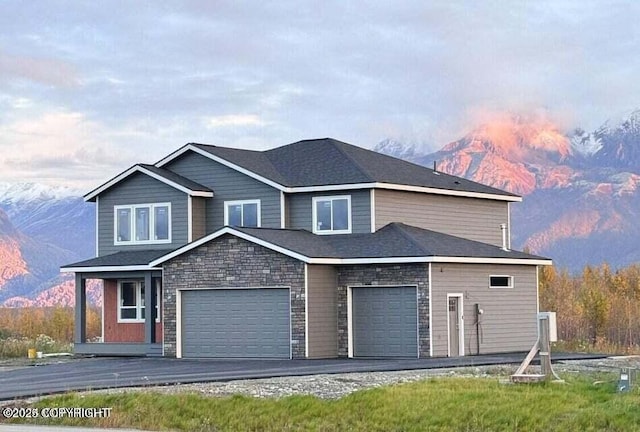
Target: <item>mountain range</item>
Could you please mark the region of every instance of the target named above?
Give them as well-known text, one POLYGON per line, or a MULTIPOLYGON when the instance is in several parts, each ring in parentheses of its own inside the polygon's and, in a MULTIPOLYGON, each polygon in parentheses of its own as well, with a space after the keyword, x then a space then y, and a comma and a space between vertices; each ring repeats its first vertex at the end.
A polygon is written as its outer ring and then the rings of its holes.
MULTIPOLYGON (((71 189, 60 187, 51 187, 34 184, 20 184, 0 183, 0 305, 11 306, 50 306, 59 304, 68 305, 73 303, 73 283, 70 275, 60 275, 59 265, 95 256, 95 215, 93 205, 85 203, 78 192, 71 189)), ((98 302, 99 290, 95 283, 90 286, 88 296, 98 302)))
MULTIPOLYGON (((523 203, 511 203, 512 247, 553 258, 556 265, 577 273, 584 265, 605 262, 617 267, 640 261, 640 223, 640 109, 616 122, 609 121, 590 133, 578 127, 567 133, 551 121, 545 118, 505 115, 484 123, 434 153, 424 151, 422 145, 388 138, 378 144, 374 150, 430 167, 436 164, 438 170, 470 179, 522 195, 523 203)), ((59 266, 95 256, 95 210, 93 205, 84 202, 79 192, 66 188, 27 184, 0 183, 0 306, 30 306, 73 305, 73 277, 59 273, 59 266)), ((100 283, 89 283, 88 296, 93 303, 100 303, 100 283)))
POLYGON ((517 116, 503 116, 476 128, 457 141, 451 142, 435 153, 422 153, 416 150, 416 146, 389 139, 378 144, 375 150, 427 166, 437 165, 438 170, 500 188, 524 196, 523 202, 511 204, 513 247, 553 258, 557 265, 576 272, 586 265, 607 262, 616 268, 640 261, 640 225, 638 221, 640 210, 640 110, 636 110, 617 123, 609 121, 590 133, 578 128, 566 133, 548 119, 517 116))

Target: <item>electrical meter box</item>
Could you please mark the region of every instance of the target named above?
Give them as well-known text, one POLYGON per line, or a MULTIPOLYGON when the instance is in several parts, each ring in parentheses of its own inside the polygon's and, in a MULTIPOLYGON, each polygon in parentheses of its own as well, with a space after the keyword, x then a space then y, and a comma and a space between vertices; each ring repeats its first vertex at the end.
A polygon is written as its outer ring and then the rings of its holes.
POLYGON ((547 319, 549 324, 549 336, 550 342, 557 342, 558 339, 557 336, 556 313, 557 312, 538 312, 538 320, 547 319))

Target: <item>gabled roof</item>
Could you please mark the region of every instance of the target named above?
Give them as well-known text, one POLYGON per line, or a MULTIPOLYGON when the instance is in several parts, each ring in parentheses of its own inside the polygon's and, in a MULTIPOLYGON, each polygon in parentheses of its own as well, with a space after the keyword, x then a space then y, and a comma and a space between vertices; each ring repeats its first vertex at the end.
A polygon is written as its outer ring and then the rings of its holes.
POLYGON ((154 267, 206 243, 224 235, 232 235, 263 246, 310 264, 353 264, 386 263, 435 262, 447 262, 546 265, 551 264, 551 259, 512 250, 505 250, 497 246, 410 226, 400 223, 392 223, 373 233, 320 236, 304 230, 256 228, 235 228, 227 227, 169 253, 150 262, 154 267))
POLYGON ((100 186, 84 196, 85 201, 92 201, 101 193, 105 191, 134 174, 139 173, 147 175, 187 194, 192 196, 205 197, 213 197, 213 191, 209 188, 195 182, 189 179, 179 175, 169 170, 146 164, 136 164, 100 186))
POLYGON ((488 186, 458 177, 435 171, 432 169, 329 138, 302 141, 265 151, 242 150, 195 143, 190 143, 158 162, 155 166, 162 167, 187 151, 194 151, 285 192, 289 193, 310 191, 369 188, 380 188, 493 199, 509 201, 522 201, 519 196, 488 186))
POLYGON ((148 270, 152 268, 148 265, 152 261, 171 252, 172 248, 168 250, 150 250, 122 251, 115 253, 94 258, 63 266, 60 270, 62 272, 78 272, 82 271, 86 272, 101 271, 121 271, 148 270))

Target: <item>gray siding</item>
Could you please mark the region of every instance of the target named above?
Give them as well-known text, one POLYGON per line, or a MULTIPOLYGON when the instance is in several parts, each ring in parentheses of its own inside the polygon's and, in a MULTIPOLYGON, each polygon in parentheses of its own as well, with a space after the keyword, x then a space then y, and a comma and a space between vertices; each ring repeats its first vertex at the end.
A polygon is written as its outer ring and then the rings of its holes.
POLYGON ((287 196, 287 205, 289 224, 286 228, 312 230, 313 213, 312 212, 312 198, 319 196, 328 196, 351 195, 352 233, 367 233, 371 232, 371 213, 370 190, 367 189, 363 190, 352 190, 325 192, 309 193, 301 193, 291 194, 287 196))
POLYGON ((210 188, 214 191, 214 198, 206 200, 206 227, 207 233, 212 233, 224 225, 224 201, 261 199, 261 227, 280 228, 280 192, 276 189, 194 152, 188 152, 164 167, 194 181, 210 188))
POLYGON ((141 173, 136 173, 103 193, 99 196, 99 221, 98 256, 105 255, 125 250, 158 249, 170 249, 187 243, 187 202, 188 196, 183 192, 141 173), (114 245, 114 206, 136 204, 156 203, 171 202, 171 235, 172 243, 133 245, 114 245))
POLYGON ((480 354, 521 351, 528 351, 537 339, 537 267, 521 265, 455 264, 433 264, 431 274, 433 356, 448 356, 447 303, 447 294, 463 293, 464 313, 464 335, 465 355, 477 354, 477 348, 475 303, 485 312, 480 317, 480 354), (514 277, 514 288, 496 289, 489 288, 489 275, 510 275, 514 277))
POLYGON ((508 202, 482 199, 439 195, 377 189, 375 189, 375 214, 376 230, 392 222, 401 222, 414 226, 486 243, 502 246, 502 235, 500 224, 509 222, 508 202))
POLYGON ((196 197, 192 197, 192 242, 206 235, 206 202, 205 198, 196 197))
POLYGON ((337 275, 334 266, 307 265, 307 298, 308 358, 334 358, 338 356, 337 345, 337 275))

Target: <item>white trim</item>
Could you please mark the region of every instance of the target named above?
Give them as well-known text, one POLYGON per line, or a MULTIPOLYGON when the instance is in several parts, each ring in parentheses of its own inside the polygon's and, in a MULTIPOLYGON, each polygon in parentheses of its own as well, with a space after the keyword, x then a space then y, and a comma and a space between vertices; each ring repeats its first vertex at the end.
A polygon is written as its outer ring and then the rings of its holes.
POLYGON ((374 233, 376 230, 376 217, 375 212, 376 208, 375 203, 375 189, 371 188, 373 189, 370 189, 370 209, 371 229, 371 233, 374 233))
POLYGON ((113 234, 113 239, 114 245, 119 246, 158 244, 168 244, 172 243, 172 209, 171 202, 162 202, 158 203, 148 203, 120 205, 114 205, 113 210, 113 221, 114 225, 113 234), (148 228, 149 240, 135 240, 136 232, 136 209, 146 208, 149 212, 149 224, 148 228), (155 210, 162 207, 167 207, 168 215, 168 226, 167 228, 168 238, 159 240, 155 239, 155 210), (118 210, 127 209, 130 211, 129 218, 129 227, 131 240, 127 241, 122 241, 118 240, 118 210))
POLYGON ((455 297, 459 298, 458 309, 458 320, 460 325, 458 334, 459 340, 458 342, 459 346, 459 356, 461 357, 465 356, 464 337, 464 295, 461 293, 447 293, 447 301, 446 305, 447 317, 447 341, 448 357, 451 357, 450 334, 451 330, 449 320, 449 300, 451 297, 455 297))
POLYGON ((493 274, 489 275, 489 289, 513 289, 515 286, 515 279, 513 275, 500 275, 493 274), (491 285, 491 278, 495 278, 493 277, 504 277, 508 278, 509 282, 509 286, 495 286, 491 285))
POLYGON ((293 323, 292 300, 292 287, 288 285, 288 296, 289 318, 289 360, 293 359, 293 328, 292 330, 293 323))
POLYGON ((279 190, 285 190, 286 188, 279 184, 240 166, 230 162, 211 153, 201 149, 191 144, 187 144, 180 149, 176 151, 159 161, 154 165, 157 167, 161 167, 188 151, 192 151, 239 172, 275 188, 279 190))
POLYGON ((503 201, 518 202, 522 202, 522 197, 517 196, 465 191, 461 191, 421 186, 404 185, 391 183, 375 182, 369 183, 361 183, 332 185, 301 187, 283 187, 283 191, 291 193, 319 192, 364 189, 370 189, 374 188, 425 193, 431 194, 455 196, 496 200, 503 201))
POLYGON ((142 302, 141 293, 141 287, 140 280, 128 279, 122 279, 117 281, 117 303, 116 307, 117 323, 144 323, 145 319, 141 317, 142 302), (125 307, 128 309, 136 309, 136 318, 121 318, 122 300, 122 284, 127 283, 133 284, 135 299, 135 305, 125 307))
POLYGON ((309 359, 309 321, 308 308, 309 304, 308 295, 309 292, 308 287, 308 264, 305 264, 304 269, 304 284, 305 306, 305 357, 309 359))
POLYGON ((507 245, 508 249, 511 249, 511 216, 510 207, 511 203, 509 201, 507 204, 508 219, 507 222, 507 245))
POLYGON ((105 339, 105 292, 106 284, 105 280, 102 280, 102 300, 101 321, 101 340, 104 344, 106 342, 105 339))
POLYGON ((286 193, 296 193, 313 192, 336 191, 348 189, 366 189, 377 188, 417 192, 478 198, 490 199, 494 200, 518 202, 522 201, 522 197, 496 194, 452 190, 427 187, 376 182, 317 186, 289 187, 280 184, 214 155, 191 144, 188 144, 156 163, 155 167, 161 167, 190 150, 266 184, 286 193))
POLYGON ((228 208, 229 206, 240 205, 241 207, 241 217, 243 223, 244 221, 244 205, 251 204, 256 204, 257 210, 257 227, 261 227, 261 199, 252 199, 250 200, 244 200, 224 201, 224 225, 229 227, 229 219, 228 208))
POLYGON ((132 271, 162 270, 163 269, 148 265, 131 265, 129 266, 98 266, 76 267, 60 267, 60 273, 65 273, 69 272, 78 273, 105 272, 132 271))
MULTIPOLYGON (((182 290, 176 290, 176 358, 182 358, 182 300, 181 296, 182 290)), ((163 338, 163 344, 164 342, 164 336, 163 338)))
POLYGON ((307 257, 284 248, 275 245, 239 231, 231 227, 225 227, 217 231, 182 247, 164 256, 158 258, 148 265, 153 267, 167 261, 214 239, 226 234, 231 234, 235 236, 249 241, 275 251, 307 263, 310 263, 310 259, 307 257))
POLYGON ((289 285, 275 285, 271 286, 250 286, 234 287, 230 286, 214 287, 193 287, 176 289, 176 358, 182 358, 182 292, 187 291, 211 291, 234 290, 267 289, 286 289, 288 293, 289 327, 289 341, 288 345, 289 349, 289 359, 293 359, 293 332, 292 328, 293 324, 292 305, 292 287, 289 285))
POLYGON ((432 263, 428 263, 428 273, 429 285, 428 289, 429 301, 429 352, 431 357, 433 357, 433 309, 432 304, 433 306, 432 286, 433 282, 432 275, 432 263))
POLYGON ((189 243, 193 241, 193 206, 192 197, 188 195, 187 212, 187 219, 188 225, 187 229, 188 233, 188 238, 187 242, 189 243))
POLYGON ((411 288, 415 289, 416 297, 416 328, 417 346, 416 358, 420 358, 420 320, 419 309, 420 311, 419 302, 419 288, 417 284, 412 284, 396 283, 394 284, 366 285, 355 284, 347 286, 347 290, 348 337, 349 357, 354 357, 353 319, 353 296, 352 291, 353 289, 368 288, 411 288))
MULTIPOLYGON (((225 234, 230 234, 309 264, 328 264, 332 265, 349 264, 376 264, 427 263, 431 262, 444 263, 466 263, 489 264, 513 264, 536 265, 552 265, 552 260, 536 259, 508 258, 484 258, 462 257, 430 256, 404 257, 370 258, 311 258, 239 231, 231 227, 225 227, 213 233, 199 239, 153 261, 146 267, 141 269, 146 270, 151 269, 171 259, 225 234)), ((61 271, 88 271, 77 268, 61 269, 61 271)), ((124 268, 114 267, 114 271, 124 268)))
MULTIPOLYGON (((141 317, 142 305, 144 302, 144 298, 142 294, 142 284, 144 283, 144 279, 137 279, 119 279, 116 284, 117 294, 117 306, 116 304, 117 323, 127 324, 130 323, 144 323, 146 319, 141 317), (136 298, 136 318, 121 318, 120 309, 121 311, 121 291, 122 283, 134 283, 134 286, 136 298)), ((157 310, 155 321, 156 324, 162 322, 161 316, 162 312, 159 302, 162 300, 160 296, 162 293, 161 286, 156 278, 156 281, 154 285, 152 277, 152 285, 156 292, 156 304, 152 307, 157 310)), ((134 309, 130 305, 127 309, 134 309)), ((147 306, 145 305, 145 315, 147 306)))
POLYGON ((149 176, 161 182, 185 193, 192 196, 209 197, 213 197, 213 192, 203 191, 195 191, 172 181, 145 168, 139 165, 135 165, 123 172, 84 196, 84 201, 89 201, 111 187, 133 174, 139 172, 149 176))
POLYGON ((280 191, 280 217, 281 221, 280 224, 281 229, 287 228, 286 227, 286 213, 285 204, 286 206, 285 196, 283 191, 280 191))
POLYGON ((539 273, 541 270, 541 269, 538 265, 536 268, 536 309, 538 314, 540 312, 539 293, 539 273))
POLYGON ((352 287, 347 285, 347 311, 348 349, 348 357, 353 359, 354 355, 354 350, 353 327, 353 310, 352 312, 353 302, 352 287))
POLYGON ((312 233, 319 235, 347 234, 351 234, 352 230, 352 226, 351 195, 338 195, 334 196, 318 196, 312 197, 312 233), (347 199, 347 229, 339 230, 333 230, 333 201, 338 200, 344 200, 347 199), (317 227, 318 222, 317 219, 317 202, 329 201, 331 204, 331 230, 318 230, 317 227))
POLYGON ((100 256, 99 251, 99 197, 96 197, 95 214, 95 243, 96 241, 95 248, 95 253, 96 257, 100 256))
POLYGON ((420 330, 420 306, 419 289, 418 285, 415 285, 416 299, 416 335, 417 353, 416 358, 420 358, 421 349, 420 330))

